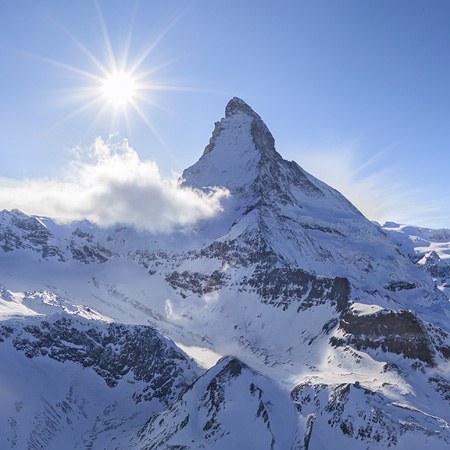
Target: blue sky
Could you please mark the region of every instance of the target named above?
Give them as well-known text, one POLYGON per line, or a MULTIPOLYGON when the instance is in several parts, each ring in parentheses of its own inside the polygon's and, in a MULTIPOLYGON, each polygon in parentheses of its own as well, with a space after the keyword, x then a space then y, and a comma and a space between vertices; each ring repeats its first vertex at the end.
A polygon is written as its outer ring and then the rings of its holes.
MULTIPOLYGON (((370 219, 399 221, 417 225, 450 228, 448 159, 450 106, 450 5, 449 1, 381 0, 250 1, 114 0, 97 1, 7 0, 0 2, 0 134, 1 138, 0 191, 7 187, 12 196, 20 182, 22 197, 30 180, 61 180, 73 167, 74 151, 91 147, 99 135, 106 141, 111 131, 128 140, 142 162, 156 161, 162 179, 196 162, 209 138, 215 121, 222 117, 227 100, 236 95, 244 99, 262 116, 276 139, 278 151, 347 195, 370 219), (136 100, 146 120, 127 107, 128 125, 122 112, 111 126, 111 105, 99 117, 100 105, 72 115, 88 102, 77 95, 80 88, 95 90, 91 79, 64 66, 99 75, 99 70, 82 46, 104 64, 109 60, 104 35, 106 29, 116 59, 122 56, 128 39, 130 64, 152 47, 137 72, 155 71, 145 77, 146 82, 163 88, 148 92, 150 103, 136 100)), ((0 207, 11 207, 11 202, 5 202, 0 195, 0 207)))

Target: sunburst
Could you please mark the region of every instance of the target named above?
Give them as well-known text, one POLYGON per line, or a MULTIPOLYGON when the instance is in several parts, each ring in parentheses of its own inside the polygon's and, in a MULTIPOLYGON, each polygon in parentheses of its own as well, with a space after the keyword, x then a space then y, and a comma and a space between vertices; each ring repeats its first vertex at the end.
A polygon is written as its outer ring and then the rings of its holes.
POLYGON ((156 72, 171 65, 179 59, 172 60, 155 67, 148 67, 151 54, 168 32, 180 18, 182 14, 178 15, 154 41, 150 42, 134 60, 130 61, 129 54, 131 39, 131 26, 124 47, 124 51, 119 55, 114 52, 109 34, 100 9, 96 3, 97 13, 104 46, 107 56, 104 62, 98 57, 84 44, 60 24, 57 24, 94 66, 94 70, 89 70, 66 63, 34 55, 34 57, 77 75, 81 82, 79 86, 73 86, 65 91, 65 98, 73 100, 78 104, 76 108, 49 128, 47 132, 76 117, 90 110, 95 112, 91 121, 90 130, 100 118, 109 114, 111 133, 118 121, 122 119, 129 132, 129 125, 133 114, 139 118, 159 141, 165 145, 163 139, 150 119, 143 105, 149 105, 165 110, 162 106, 157 103, 151 91, 189 91, 200 92, 204 90, 151 82, 152 78, 156 72))

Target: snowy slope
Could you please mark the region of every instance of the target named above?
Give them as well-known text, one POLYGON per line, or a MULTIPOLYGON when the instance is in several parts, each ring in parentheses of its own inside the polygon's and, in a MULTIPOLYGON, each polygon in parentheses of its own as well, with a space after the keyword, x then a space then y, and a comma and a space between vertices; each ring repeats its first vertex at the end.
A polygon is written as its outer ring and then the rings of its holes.
POLYGON ((138 439, 132 443, 132 448, 146 450, 162 448, 176 448, 177 444, 188 448, 229 449, 234 448, 283 450, 293 447, 297 420, 294 408, 290 401, 288 392, 282 391, 276 383, 258 374, 235 358, 225 357, 191 386, 164 412, 154 416, 138 434, 138 439))
POLYGON ((301 418, 297 436, 297 448, 308 449, 358 449, 365 448, 428 449, 447 449, 450 444, 450 435, 447 423, 438 417, 425 413, 408 403, 394 400, 378 392, 372 391, 358 384, 314 385, 306 383, 298 386, 292 391, 292 397, 301 418))
POLYGON ((223 212, 189 229, 170 234, 147 234, 123 227, 101 229, 86 221, 67 225, 58 224, 48 218, 30 217, 18 211, 0 212, 0 282, 3 286, 0 302, 0 313, 4 320, 42 320, 42 315, 61 313, 90 321, 149 325, 174 341, 209 371, 155 416, 151 410, 139 433, 124 432, 131 443, 147 448, 165 448, 168 444, 196 448, 229 448, 242 441, 242 448, 271 448, 270 434, 274 436, 273 448, 329 448, 321 436, 348 444, 350 448, 367 448, 378 445, 418 448, 447 446, 450 417, 450 308, 444 289, 412 255, 416 253, 408 236, 371 223, 343 196, 293 163, 283 159, 275 148, 275 141, 261 118, 243 101, 234 97, 227 105, 224 118, 215 124, 214 132, 200 160, 183 173, 182 185, 207 191, 219 186, 231 192, 222 202, 223 212), (258 396, 251 394, 251 383, 261 388, 272 428, 254 411, 258 396), (239 411, 253 441, 237 430, 234 411, 239 411), (214 406, 206 400, 215 382, 222 396, 214 406), (222 376, 228 364, 239 364, 239 376, 222 376), (213 414, 221 432, 209 434, 207 424, 213 414), (327 399, 339 396, 335 420, 327 399), (287 419, 286 429, 278 426, 281 416, 287 419), (216 361, 225 354, 239 358, 216 361), (371 410, 380 410, 378 423, 371 410), (293 404, 286 392, 292 391, 293 404), (314 403, 301 409, 303 402, 314 403), (352 435, 348 422, 354 422, 352 435))
POLYGON ((410 255, 411 260, 417 264, 420 268, 431 275, 438 285, 439 289, 450 299, 450 229, 432 229, 403 225, 397 224, 393 222, 388 222, 383 225, 383 229, 387 232, 393 241, 403 248, 406 253, 410 255))
POLYGON ((124 447, 109 447, 108 442, 120 440, 123 433, 129 436, 134 434, 150 416, 174 401, 180 391, 192 382, 201 372, 176 346, 149 327, 135 327, 83 319, 67 314, 55 314, 49 317, 38 317, 2 321, 0 327, 0 358, 2 362, 0 373, 0 384, 2 395, 2 406, 0 414, 0 448, 41 449, 82 448, 99 449, 124 447))
POLYGON ((408 241, 410 243, 418 255, 424 255, 434 251, 438 255, 440 259, 445 260, 450 259, 450 229, 433 229, 406 225, 402 225, 392 222, 388 222, 383 225, 383 229, 387 231, 392 235, 396 235, 398 241, 403 243, 405 246, 408 241))

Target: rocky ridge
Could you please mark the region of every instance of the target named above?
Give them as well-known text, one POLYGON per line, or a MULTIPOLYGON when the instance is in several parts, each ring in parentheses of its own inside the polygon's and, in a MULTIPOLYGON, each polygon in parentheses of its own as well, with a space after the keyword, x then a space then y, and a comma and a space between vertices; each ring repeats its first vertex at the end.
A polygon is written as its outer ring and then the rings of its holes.
POLYGON ((0 327, 0 355, 3 367, 0 374, 0 384, 3 390, 9 394, 4 396, 0 424, 2 448, 21 448, 29 450, 65 448, 105 448, 105 440, 109 437, 116 439, 123 433, 145 421, 148 415, 162 410, 174 400, 203 371, 179 349, 148 326, 128 326, 89 319, 64 313, 29 318, 2 321, 0 327))

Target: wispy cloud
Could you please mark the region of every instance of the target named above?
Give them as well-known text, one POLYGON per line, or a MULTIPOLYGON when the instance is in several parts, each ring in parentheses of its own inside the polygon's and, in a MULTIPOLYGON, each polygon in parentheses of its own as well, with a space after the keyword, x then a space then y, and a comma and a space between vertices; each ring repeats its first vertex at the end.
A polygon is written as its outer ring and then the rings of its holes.
POLYGON ((390 149, 377 153, 368 159, 356 143, 350 143, 337 148, 324 150, 302 151, 296 155, 298 160, 303 168, 339 191, 351 201, 368 218, 382 223, 388 220, 424 226, 437 227, 444 222, 447 211, 445 207, 444 199, 431 198, 427 194, 426 180, 418 179, 414 185, 405 181, 404 168, 393 165, 389 157, 390 152, 395 150, 390 149))
POLYGON ((200 220, 209 218, 221 211, 220 200, 229 194, 223 189, 217 189, 207 193, 179 186, 176 174, 169 178, 164 178, 160 175, 157 164, 153 161, 141 161, 136 151, 125 141, 105 142, 99 137, 89 150, 76 152, 74 159, 60 177, 35 179, 20 181, 8 179, 0 179, 0 208, 7 209, 17 208, 27 213, 52 217, 65 222, 80 219, 89 219, 102 226, 118 224, 130 225, 153 232, 168 232, 178 228, 192 225, 200 220))

